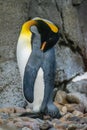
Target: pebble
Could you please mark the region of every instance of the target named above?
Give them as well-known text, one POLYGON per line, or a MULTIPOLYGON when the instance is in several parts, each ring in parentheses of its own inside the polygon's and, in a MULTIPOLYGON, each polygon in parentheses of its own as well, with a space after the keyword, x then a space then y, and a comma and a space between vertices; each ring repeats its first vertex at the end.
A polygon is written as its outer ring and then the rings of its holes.
POLYGON ((76 124, 71 124, 68 126, 68 130, 76 130, 77 128, 76 124))
POLYGON ((68 113, 64 115, 60 120, 61 121, 66 121, 70 118, 74 116, 73 115, 72 113, 68 113))
POLYGON ((72 114, 75 116, 83 117, 83 113, 79 111, 75 110, 75 112, 74 110, 72 114))
POLYGON ((67 107, 65 106, 63 108, 62 106, 62 111, 65 115, 67 112, 67 107))
POLYGON ((45 122, 41 124, 40 125, 40 129, 43 130, 49 130, 47 129, 52 128, 52 124, 51 123, 46 121, 47 122, 45 122))
POLYGON ((31 129, 27 127, 23 127, 22 130, 31 130, 31 129))
POLYGON ((9 121, 6 125, 8 126, 6 127, 12 128, 16 127, 14 123, 12 122, 14 121, 9 121))
POLYGON ((23 108, 18 107, 14 107, 10 108, 12 107, 9 107, 5 108, 0 108, 0 113, 9 113, 7 114, 16 113, 22 113, 27 111, 23 108))
POLYGON ((62 104, 68 103, 67 102, 66 97, 66 93, 63 91, 59 90, 57 93, 55 98, 55 102, 62 104))
POLYGON ((76 96, 71 93, 70 93, 66 95, 66 100, 70 103, 75 103, 79 104, 80 102, 80 101, 76 96))
POLYGON ((34 122, 22 121, 18 122, 17 123, 16 121, 15 126, 19 128, 26 127, 30 128, 34 130, 39 130, 39 125, 34 122))
POLYGON ((77 106, 77 104, 65 104, 65 105, 67 108, 67 112, 71 112, 72 113, 75 109, 77 106))
POLYGON ((0 125, 4 124, 3 123, 3 119, 0 119, 0 125))
MULTIPOLYGON (((17 107, 12 107, 0 109, 0 130, 58 130, 56 129, 61 130, 87 130, 87 113, 84 113, 84 106, 83 106, 75 100, 75 97, 72 102, 73 103, 69 103, 69 100, 66 100, 67 94, 65 92, 59 91, 57 94, 58 97, 57 98, 59 97, 59 99, 55 99, 55 100, 54 104, 58 107, 62 115, 63 116, 59 119, 55 118, 56 119, 53 119, 49 116, 43 116, 44 118, 43 120, 38 118, 36 119, 31 118, 27 117, 19 117, 20 113, 28 112, 32 111, 30 109, 26 109, 17 107), (5 124, 7 129, 4 128, 6 127, 1 127, 5 124)), ((71 95, 68 95, 68 99, 69 97, 71 95)), ((70 99, 71 100, 73 97, 70 99)))
POLYGON ((49 130, 56 130, 56 129, 52 127, 53 128, 49 128, 49 130))

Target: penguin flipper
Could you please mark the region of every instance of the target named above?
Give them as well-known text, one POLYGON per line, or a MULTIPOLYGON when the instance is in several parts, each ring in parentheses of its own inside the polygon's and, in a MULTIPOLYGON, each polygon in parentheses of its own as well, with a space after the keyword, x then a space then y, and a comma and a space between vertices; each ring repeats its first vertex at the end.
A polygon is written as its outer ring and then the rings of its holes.
POLYGON ((23 84, 23 89, 24 95, 27 101, 30 101, 28 102, 32 103, 34 99, 34 83, 37 75, 37 71, 34 67, 33 69, 32 67, 27 65, 25 69, 24 77, 23 84))

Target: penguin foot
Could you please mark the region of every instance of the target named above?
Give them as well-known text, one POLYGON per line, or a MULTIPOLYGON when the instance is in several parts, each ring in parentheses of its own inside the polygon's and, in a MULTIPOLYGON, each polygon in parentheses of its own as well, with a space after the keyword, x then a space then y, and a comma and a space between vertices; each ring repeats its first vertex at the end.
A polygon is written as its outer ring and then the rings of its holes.
POLYGON ((58 108, 52 103, 49 103, 47 106, 46 114, 50 115, 52 118, 60 118, 61 116, 61 115, 58 108))
POLYGON ((45 110, 46 111, 47 110, 46 105, 46 104, 42 104, 40 110, 40 112, 46 114, 45 110))

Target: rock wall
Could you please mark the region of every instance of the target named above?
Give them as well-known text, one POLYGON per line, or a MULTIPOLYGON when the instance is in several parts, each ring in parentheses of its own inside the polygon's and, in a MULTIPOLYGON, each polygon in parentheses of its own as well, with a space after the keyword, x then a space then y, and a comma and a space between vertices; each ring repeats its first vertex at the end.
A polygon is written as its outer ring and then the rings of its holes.
POLYGON ((21 26, 26 19, 28 18, 29 4, 29 0, 17 0, 19 1, 11 0, 13 1, 9 0, 6 1, 0 0, 0 107, 8 106, 12 106, 16 105, 17 106, 25 106, 25 102, 22 94, 21 81, 18 70, 16 60, 16 48, 18 36, 21 28, 21 26))
POLYGON ((16 61, 16 48, 18 36, 21 28, 21 25, 27 20, 31 18, 39 16, 50 20, 59 26, 62 37, 55 47, 56 57, 56 72, 55 83, 57 87, 62 88, 62 84, 66 88, 68 82, 77 75, 83 73, 87 68, 87 37, 86 39, 87 31, 87 27, 86 22, 87 24, 87 18, 85 17, 87 14, 86 7, 87 9, 87 1, 85 0, 36 0, 8 0, 6 1, 0 0, 0 107, 9 106, 19 106, 23 107, 26 105, 25 100, 23 96, 21 84, 21 81, 16 61))

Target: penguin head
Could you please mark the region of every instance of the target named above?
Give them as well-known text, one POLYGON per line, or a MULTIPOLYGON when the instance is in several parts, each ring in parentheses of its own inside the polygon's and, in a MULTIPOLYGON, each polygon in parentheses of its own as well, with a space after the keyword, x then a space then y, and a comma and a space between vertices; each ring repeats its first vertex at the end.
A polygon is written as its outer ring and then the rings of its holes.
MULTIPOLYGON (((34 19, 27 21, 29 22, 24 23, 23 27, 22 28, 22 33, 24 33, 28 36, 31 36, 31 39, 33 39, 33 35, 35 34, 36 36, 39 32, 41 38, 40 51, 41 49, 44 53, 45 52, 53 47, 57 42, 59 38, 59 30, 57 26, 51 22, 45 19, 39 18, 34 18, 34 19), (34 27, 34 28, 31 27, 35 26, 34 27)), ((33 44, 33 42, 30 43, 33 44)), ((30 40, 32 41, 34 40, 30 40)))
POLYGON ((39 34, 40 32, 41 40, 41 44, 40 49, 44 52, 45 52, 53 47, 57 42, 59 38, 59 31, 58 27, 51 22, 50 21, 46 21, 41 19, 40 20, 36 20, 37 24, 36 26, 38 30, 39 34))

